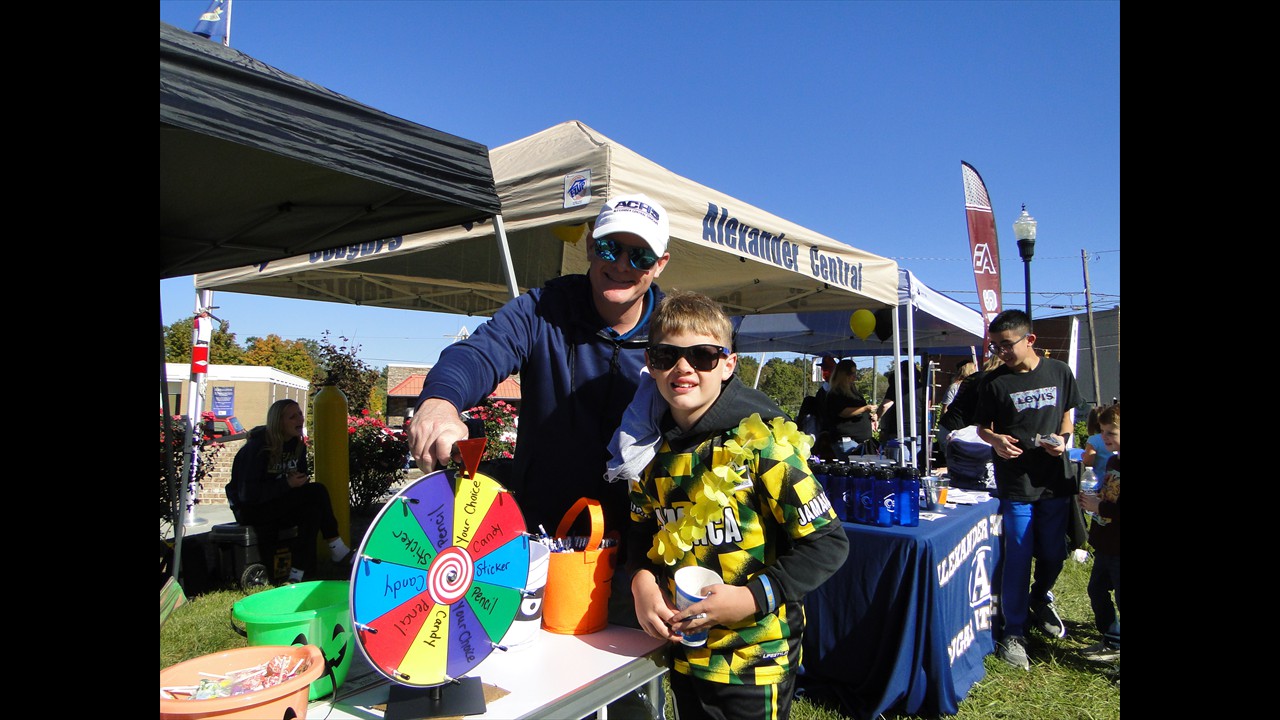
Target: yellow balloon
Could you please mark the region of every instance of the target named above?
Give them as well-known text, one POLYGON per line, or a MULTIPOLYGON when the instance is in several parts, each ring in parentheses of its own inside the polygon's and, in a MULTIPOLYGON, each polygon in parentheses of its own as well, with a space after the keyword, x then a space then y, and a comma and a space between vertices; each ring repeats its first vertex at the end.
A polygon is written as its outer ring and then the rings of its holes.
POLYGON ((559 225, 551 227, 553 234, 563 242, 570 244, 577 244, 587 236, 588 223, 583 223, 579 225, 559 225))
POLYGON ((870 311, 866 309, 859 309, 852 314, 850 320, 850 327, 853 333, 860 339, 866 340, 875 329, 876 321, 874 314, 870 311))

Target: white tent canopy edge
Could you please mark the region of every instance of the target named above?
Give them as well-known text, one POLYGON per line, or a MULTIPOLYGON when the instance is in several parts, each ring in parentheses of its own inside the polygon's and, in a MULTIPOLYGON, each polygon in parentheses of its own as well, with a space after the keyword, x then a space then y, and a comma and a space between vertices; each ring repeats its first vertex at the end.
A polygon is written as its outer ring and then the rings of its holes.
POLYGON ((586 232, 604 200, 617 194, 645 193, 664 205, 671 217, 671 260, 661 279, 661 286, 701 291, 737 315, 851 308, 880 309, 896 305, 897 267, 895 261, 862 251, 675 174, 574 120, 491 150, 490 157, 503 211, 492 227, 486 221, 337 248, 251 266, 199 274, 195 280, 198 288, 396 308, 490 316, 510 298, 513 284, 523 291, 560 275, 583 272, 587 268, 586 232), (505 226, 513 269, 504 264, 497 225, 505 226))

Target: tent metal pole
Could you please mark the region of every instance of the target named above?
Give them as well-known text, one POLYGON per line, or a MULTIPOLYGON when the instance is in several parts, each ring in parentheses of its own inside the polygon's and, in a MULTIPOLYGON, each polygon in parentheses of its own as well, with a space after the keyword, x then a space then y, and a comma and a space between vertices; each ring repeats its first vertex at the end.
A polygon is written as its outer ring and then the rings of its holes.
POLYGON ((907 358, 910 363, 911 369, 908 392, 910 406, 907 410, 909 411, 911 432, 909 436, 900 435, 903 439, 910 439, 910 454, 907 464, 911 467, 916 467, 916 457, 920 442, 920 438, 917 433, 919 428, 917 388, 919 375, 915 370, 915 361, 916 353, 914 339, 914 297, 909 287, 906 314, 907 338, 908 349, 907 358))
POLYGON ((166 357, 165 327, 161 308, 160 329, 160 371, 162 416, 164 424, 164 470, 169 489, 169 513, 174 533, 174 552, 170 575, 178 582, 183 535, 182 528, 183 494, 180 489, 181 483, 173 463, 172 440, 172 432, 173 424, 169 398, 166 357))
POLYGON ((514 271, 507 237, 502 216, 498 214, 493 216, 496 240, 506 276, 509 290, 512 299, 519 297, 519 290, 514 271))
POLYGON ((900 338, 900 320, 899 305, 894 305, 892 310, 893 324, 894 359, 894 402, 897 408, 895 415, 899 459, 898 465, 903 466, 904 454, 903 450, 904 440, 904 421, 905 409, 902 403, 902 360, 900 338))

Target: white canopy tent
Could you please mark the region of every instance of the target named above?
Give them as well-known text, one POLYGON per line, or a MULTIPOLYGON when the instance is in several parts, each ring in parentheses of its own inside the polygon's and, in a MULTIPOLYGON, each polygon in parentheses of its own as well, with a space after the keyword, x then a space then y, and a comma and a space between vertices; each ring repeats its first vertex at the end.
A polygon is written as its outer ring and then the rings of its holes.
MULTIPOLYGON (((850 326, 850 316, 856 307, 832 311, 735 317, 735 349, 739 352, 790 352, 815 355, 854 356, 894 355, 896 346, 890 335, 891 325, 878 326, 877 330, 886 336, 882 339, 874 334, 863 340, 854 335, 850 326)), ((898 306, 912 310, 906 319, 911 325, 911 332, 906 334, 908 353, 913 349, 921 349, 940 354, 957 354, 967 352, 970 347, 982 344, 987 333, 980 313, 929 287, 908 270, 899 267, 898 306)), ((890 314, 882 312, 881 317, 887 320, 890 314)))
POLYGON ((560 275, 585 272, 588 229, 605 199, 618 194, 643 192, 663 204, 671 217, 671 260, 660 281, 661 287, 698 290, 720 301, 731 314, 745 314, 888 308, 896 305, 896 262, 861 251, 671 172, 574 120, 491 150, 490 158, 502 208, 502 216, 468 225, 362 243, 259 264, 197 275, 196 288, 383 307, 490 316, 514 295, 560 275))
MULTIPOLYGON (((855 308, 833 311, 735 317, 735 351, 740 352, 792 352, 806 354, 829 354, 840 357, 894 355, 894 368, 900 368, 902 343, 900 338, 905 335, 906 357, 911 358, 920 350, 951 354, 967 352, 986 341, 986 327, 980 313, 930 288, 909 271, 899 268, 898 305, 891 311, 878 312, 876 333, 863 340, 853 334, 849 319, 855 308), (900 317, 905 319, 905 332, 899 332, 900 317), (906 308, 907 312, 899 314, 899 308, 906 308)), ((916 384, 907 383, 911 427, 916 427, 916 384)), ((897 437, 904 438, 904 413, 897 412, 897 437)), ((896 382, 894 402, 902 408, 902 382, 896 382)))

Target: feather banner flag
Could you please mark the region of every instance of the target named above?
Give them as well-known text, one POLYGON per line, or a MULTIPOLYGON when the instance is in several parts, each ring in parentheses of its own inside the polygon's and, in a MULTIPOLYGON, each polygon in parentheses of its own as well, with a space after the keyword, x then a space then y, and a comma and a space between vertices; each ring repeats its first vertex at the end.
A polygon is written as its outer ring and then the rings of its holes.
POLYGON ((965 211, 970 245, 972 266, 978 293, 980 309, 987 325, 1002 311, 1000 265, 1000 259, 993 211, 986 187, 978 172, 970 165, 962 161, 962 175, 965 197, 965 211))

